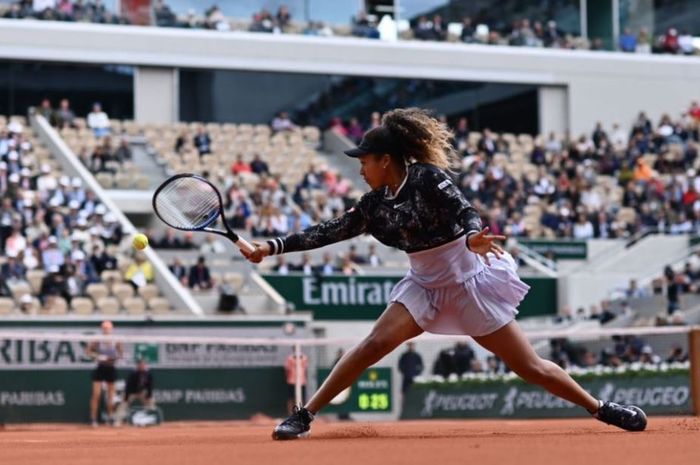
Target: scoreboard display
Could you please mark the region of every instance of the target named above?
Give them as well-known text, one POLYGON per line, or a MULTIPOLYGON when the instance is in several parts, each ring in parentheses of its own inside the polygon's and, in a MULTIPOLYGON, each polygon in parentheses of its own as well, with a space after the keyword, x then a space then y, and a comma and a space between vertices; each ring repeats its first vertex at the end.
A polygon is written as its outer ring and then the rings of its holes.
MULTIPOLYGON (((323 408, 325 413, 387 413, 392 411, 392 369, 388 367, 379 367, 366 369, 354 384, 334 398, 328 406, 323 408)), ((319 387, 332 370, 320 368, 317 371, 319 387)))

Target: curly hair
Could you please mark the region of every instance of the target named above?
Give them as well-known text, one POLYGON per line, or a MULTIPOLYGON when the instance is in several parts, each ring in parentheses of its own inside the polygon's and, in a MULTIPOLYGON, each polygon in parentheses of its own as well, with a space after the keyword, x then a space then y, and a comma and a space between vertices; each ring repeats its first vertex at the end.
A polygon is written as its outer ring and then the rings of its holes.
POLYGON ((382 124, 389 129, 401 149, 403 156, 407 161, 412 158, 419 162, 431 164, 448 171, 457 159, 456 152, 452 143, 453 135, 450 129, 433 117, 428 111, 417 108, 406 108, 404 109, 397 109, 387 112, 382 119, 382 124))

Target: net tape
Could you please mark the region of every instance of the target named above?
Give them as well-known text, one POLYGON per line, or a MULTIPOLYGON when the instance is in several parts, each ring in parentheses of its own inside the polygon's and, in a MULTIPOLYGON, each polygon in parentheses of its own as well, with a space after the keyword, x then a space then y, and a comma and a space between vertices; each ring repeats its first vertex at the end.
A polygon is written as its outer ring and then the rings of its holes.
MULTIPOLYGON (((338 344, 350 344, 359 342, 363 337, 343 338, 302 338, 222 337, 141 334, 135 335, 114 334, 107 336, 99 334, 86 334, 75 332, 17 331, 0 331, 0 340, 8 339, 13 340, 23 339, 30 340, 61 341, 75 341, 94 342, 105 341, 129 343, 138 343, 147 342, 151 343, 212 344, 228 345, 247 344, 265 344, 287 346, 322 346, 338 344)), ((671 326, 669 327, 646 327, 616 328, 572 331, 562 330, 525 331, 525 334, 529 340, 564 338, 570 337, 585 338, 607 337, 631 335, 643 336, 671 334, 687 334, 694 330, 700 330, 700 326, 671 326)), ((440 341, 463 340, 469 336, 461 335, 438 335, 425 333, 411 340, 418 342, 425 341, 440 341)))

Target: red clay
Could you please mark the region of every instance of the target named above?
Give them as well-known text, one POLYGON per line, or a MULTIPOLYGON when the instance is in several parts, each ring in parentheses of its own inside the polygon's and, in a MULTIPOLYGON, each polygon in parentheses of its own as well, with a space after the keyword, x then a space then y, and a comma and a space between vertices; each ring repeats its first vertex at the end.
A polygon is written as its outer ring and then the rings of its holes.
POLYGON ((519 465, 526 464, 651 464, 696 465, 700 463, 700 417, 652 418, 645 433, 630 433, 587 419, 567 420, 409 421, 389 423, 329 423, 314 425, 311 439, 275 443, 270 438, 271 424, 233 423, 174 423, 152 428, 99 428, 55 426, 13 426, 0 432, 0 462, 4 465, 160 464, 165 465, 217 465, 221 464, 292 465, 330 464, 334 465, 479 464, 519 465))

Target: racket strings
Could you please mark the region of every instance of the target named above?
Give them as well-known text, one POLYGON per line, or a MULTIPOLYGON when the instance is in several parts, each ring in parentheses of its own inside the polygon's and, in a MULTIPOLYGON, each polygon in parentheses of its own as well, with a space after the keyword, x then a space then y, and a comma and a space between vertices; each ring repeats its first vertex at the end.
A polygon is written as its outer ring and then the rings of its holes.
POLYGON ((161 190, 156 198, 156 206, 161 217, 169 224, 174 227, 184 229, 197 229, 208 225, 212 220, 218 216, 220 205, 219 197, 214 188, 205 182, 192 178, 184 177, 173 180, 161 190))

